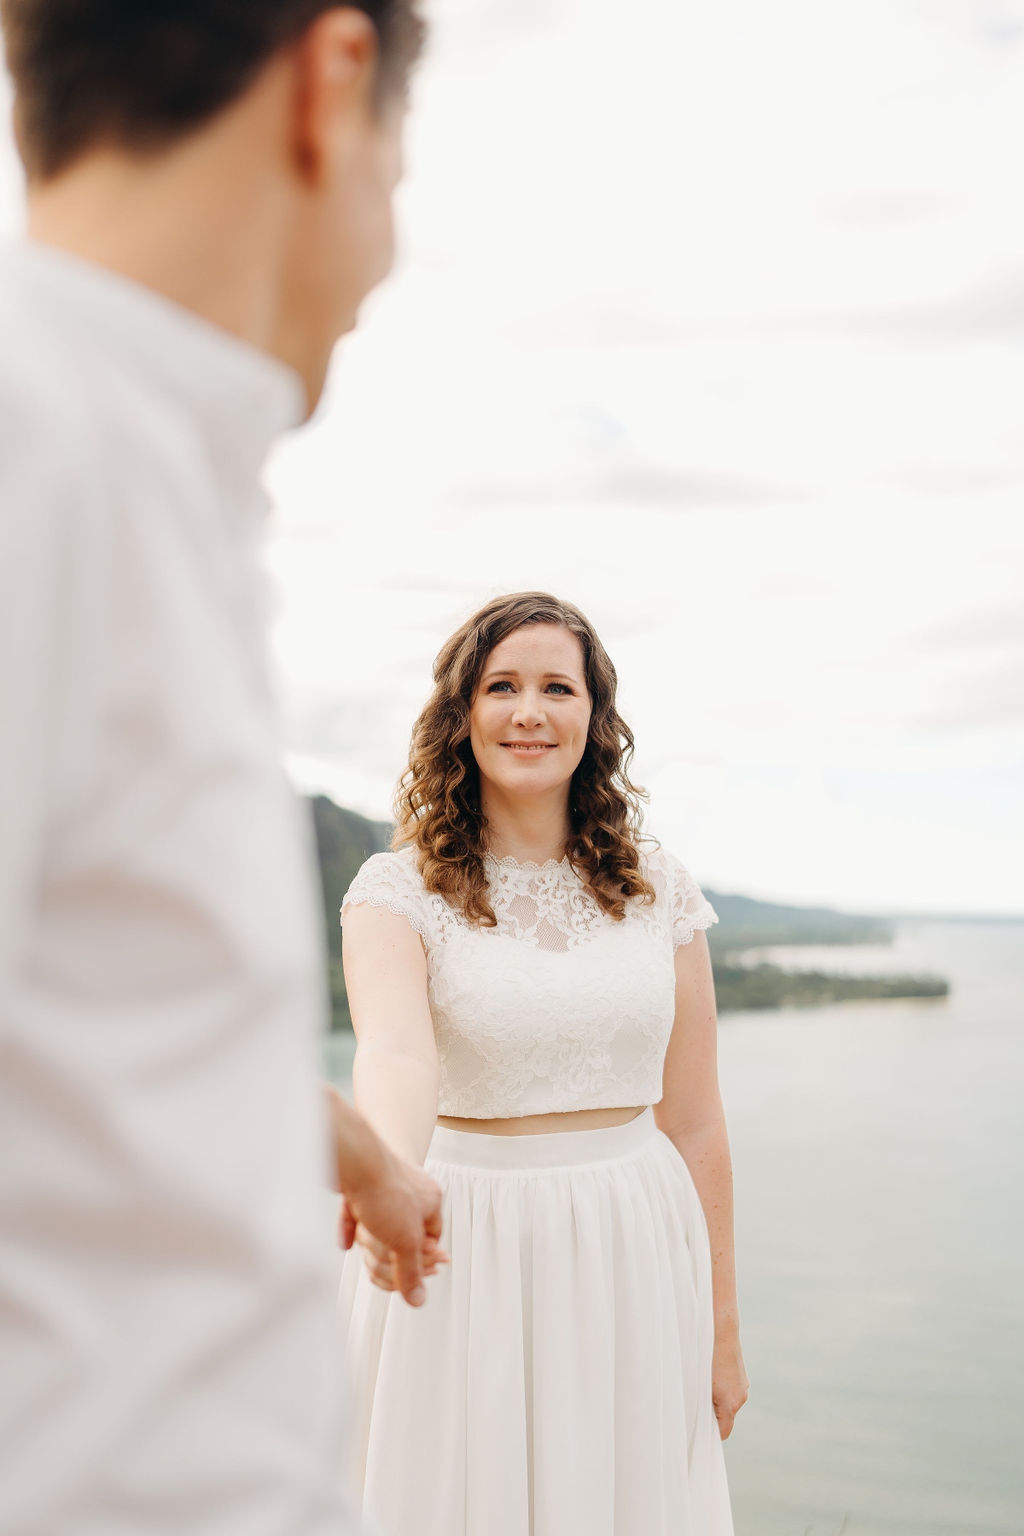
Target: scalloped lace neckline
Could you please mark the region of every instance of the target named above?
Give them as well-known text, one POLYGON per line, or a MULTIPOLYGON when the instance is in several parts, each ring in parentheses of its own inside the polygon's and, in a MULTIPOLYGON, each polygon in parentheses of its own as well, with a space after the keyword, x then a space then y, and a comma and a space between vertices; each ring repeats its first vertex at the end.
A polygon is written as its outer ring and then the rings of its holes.
POLYGON ((549 858, 541 863, 533 860, 520 860, 510 855, 498 857, 487 851, 483 856, 484 862, 498 868, 532 873, 555 869, 564 869, 574 874, 568 855, 564 855, 560 860, 549 858))

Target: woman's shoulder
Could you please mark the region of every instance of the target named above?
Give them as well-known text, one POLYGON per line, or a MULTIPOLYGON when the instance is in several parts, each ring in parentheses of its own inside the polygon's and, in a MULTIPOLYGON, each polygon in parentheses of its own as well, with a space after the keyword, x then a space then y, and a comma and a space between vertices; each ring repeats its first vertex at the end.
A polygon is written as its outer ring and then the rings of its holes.
POLYGON ((427 888, 419 867, 419 852, 415 844, 406 844, 396 849, 372 854, 362 865, 343 899, 341 913, 344 924, 346 909, 354 904, 365 903, 387 909, 405 918, 422 937, 428 950, 447 941, 453 930, 462 923, 459 915, 448 904, 443 896, 427 888))
POLYGON ((368 856, 360 867, 355 878, 358 880, 367 874, 397 878, 408 878, 413 875, 419 878, 417 851, 414 845, 406 844, 394 849, 389 849, 376 852, 368 856))
POLYGON ((720 920, 691 871, 675 853, 658 842, 641 847, 641 864, 646 876, 654 887, 658 905, 670 911, 675 945, 688 942, 696 931, 707 928, 720 920))
POLYGON ((682 867, 681 861, 659 841, 652 840, 640 842, 639 849, 641 870, 656 886, 671 881, 682 867))
POLYGON ((346 906, 361 903, 384 906, 408 916, 410 907, 418 907, 426 894, 414 847, 407 845, 394 850, 379 851, 371 855, 363 862, 347 890, 342 903, 342 913, 346 906))
POLYGON ((676 853, 653 837, 640 843, 639 848, 641 863, 646 872, 654 876, 677 878, 681 872, 686 872, 686 866, 676 853))

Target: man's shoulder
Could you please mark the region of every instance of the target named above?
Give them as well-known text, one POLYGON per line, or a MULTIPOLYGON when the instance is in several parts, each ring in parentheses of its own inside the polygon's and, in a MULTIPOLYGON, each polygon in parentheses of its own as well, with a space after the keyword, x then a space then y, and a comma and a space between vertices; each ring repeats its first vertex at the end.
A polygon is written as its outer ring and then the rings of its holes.
POLYGON ((0 261, 0 333, 5 338, 0 353, 0 438, 3 444, 0 476, 12 469, 20 473, 28 461, 34 463, 42 477, 71 469, 89 456, 87 397, 77 378, 58 328, 35 298, 20 285, 15 274, 0 261))

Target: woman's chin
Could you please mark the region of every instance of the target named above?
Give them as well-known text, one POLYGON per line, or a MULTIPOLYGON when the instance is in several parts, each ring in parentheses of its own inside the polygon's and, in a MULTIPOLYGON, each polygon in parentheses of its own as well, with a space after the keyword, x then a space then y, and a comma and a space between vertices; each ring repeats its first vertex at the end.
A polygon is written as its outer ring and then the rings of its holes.
POLYGON ((567 792, 570 780, 559 774, 553 773, 547 765, 532 764, 514 765, 501 765, 503 770, 492 775, 481 775, 497 790, 509 796, 533 797, 539 794, 549 795, 560 790, 567 792))
POLYGON ((510 798, 518 798, 525 802, 542 798, 551 798, 561 795, 568 799, 569 787, 568 781, 542 782, 538 780, 524 782, 520 781, 504 786, 506 795, 510 798))

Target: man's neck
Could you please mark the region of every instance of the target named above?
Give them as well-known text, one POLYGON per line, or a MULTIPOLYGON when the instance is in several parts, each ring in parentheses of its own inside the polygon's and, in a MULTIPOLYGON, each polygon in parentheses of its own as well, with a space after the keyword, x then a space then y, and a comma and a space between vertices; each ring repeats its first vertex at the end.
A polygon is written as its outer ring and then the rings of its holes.
POLYGON ((330 349, 321 358, 305 344, 302 325, 287 313, 287 232, 292 224, 291 189, 287 175, 273 176, 273 99, 266 106, 257 94, 251 104, 169 150, 143 156, 103 147, 87 153, 54 179, 29 187, 28 229, 30 236, 142 284, 292 367, 302 377, 311 411, 322 387, 330 349))
POLYGON ((270 350, 276 321, 271 264, 254 261, 252 251, 266 248, 265 232, 254 227, 255 207, 243 207, 233 219, 225 219, 222 197, 208 179, 191 176, 176 161, 134 162, 121 155, 96 153, 58 179, 29 191, 28 230, 32 238, 64 250, 150 288, 262 350, 270 350))

